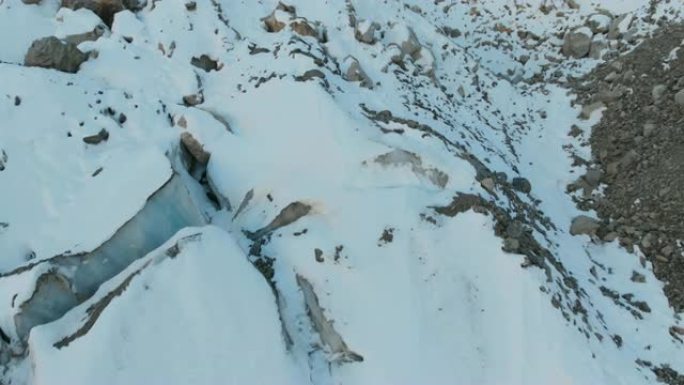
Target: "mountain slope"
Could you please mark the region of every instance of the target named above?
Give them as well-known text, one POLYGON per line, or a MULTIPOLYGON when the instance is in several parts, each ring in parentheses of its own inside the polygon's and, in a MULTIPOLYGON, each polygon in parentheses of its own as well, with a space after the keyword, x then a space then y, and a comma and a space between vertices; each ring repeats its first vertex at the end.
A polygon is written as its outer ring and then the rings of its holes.
MULTIPOLYGON (((475 4, 442 2, 298 1, 288 5, 273 1, 165 0, 121 5, 113 15, 93 6, 65 8, 50 0, 31 5, 7 0, 0 7, 0 30, 22 31, 20 38, 0 37, 1 128, 0 215, 0 288, 3 382, 15 384, 135 383, 492 384, 650 384, 659 379, 679 384, 684 368, 679 322, 649 264, 612 242, 601 242, 588 228, 570 227, 580 212, 566 188, 586 171, 580 159, 592 159, 587 139, 602 113, 574 104, 565 82, 631 49, 656 28, 652 20, 678 21, 681 5, 652 2, 518 2, 482 1, 475 4), (51 35, 74 43, 89 56, 74 74, 24 63, 33 40, 51 35), (587 51, 573 59, 568 32, 591 34, 587 51)), ((54 55, 48 67, 60 67, 54 55)))

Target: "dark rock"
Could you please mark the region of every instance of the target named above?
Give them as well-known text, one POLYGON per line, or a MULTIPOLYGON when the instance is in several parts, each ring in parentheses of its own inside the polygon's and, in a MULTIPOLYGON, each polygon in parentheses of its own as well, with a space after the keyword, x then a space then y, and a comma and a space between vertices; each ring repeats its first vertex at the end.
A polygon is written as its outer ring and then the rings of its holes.
POLYGON ((345 59, 345 63, 346 69, 342 75, 343 79, 352 82, 360 82, 362 87, 368 88, 372 88, 372 83, 371 79, 367 76, 361 67, 357 59, 353 57, 349 56, 345 59))
POLYGON ((76 73, 83 62, 87 60, 87 55, 79 50, 75 44, 64 42, 53 36, 39 39, 32 43, 25 57, 25 65, 46 68, 50 68, 69 73, 76 73))
POLYGON ((294 21, 290 24, 290 28, 296 33, 301 36, 308 36, 318 38, 318 33, 316 29, 305 19, 299 19, 294 21))
POLYGON ((188 132, 183 132, 181 135, 180 140, 183 147, 198 163, 202 165, 206 165, 210 158, 210 153, 204 150, 203 145, 188 132))
POLYGON ((95 41, 104 34, 106 26, 100 25, 91 31, 79 34, 71 35, 67 36, 64 40, 69 43, 77 45, 83 42, 88 41, 95 41))
POLYGON ((296 201, 289 204, 284 208, 281 211, 268 225, 254 232, 244 232, 251 240, 257 240, 278 229, 289 225, 295 222, 302 217, 308 215, 312 208, 310 205, 297 201, 296 201))
POLYGON ((198 94, 194 94, 183 96, 183 101, 185 105, 190 106, 195 106, 203 103, 204 102, 204 98, 202 93, 196 93, 198 94))
POLYGON ((581 215, 574 218, 571 223, 570 230, 570 235, 578 235, 582 234, 591 235, 595 234, 598 229, 599 229, 600 225, 599 221, 593 218, 583 215, 581 215))
POLYGON ((295 79, 297 81, 307 81, 312 79, 317 78, 325 79, 325 74, 321 71, 317 69, 310 69, 312 70, 307 70, 305 73, 300 76, 296 76, 295 79))
POLYGON ((589 54, 591 46, 593 34, 589 28, 583 27, 585 28, 580 28, 573 31, 570 31, 565 34, 564 41, 562 49, 562 53, 567 56, 575 58, 583 58, 589 54))
POLYGON ((194 1, 190 1, 186 3, 185 4, 186 10, 191 11, 195 11, 197 7, 197 3, 194 1))
POLYGON ((97 14, 100 18, 107 26, 111 27, 113 20, 115 14, 127 8, 133 8, 137 7, 137 4, 130 4, 126 7, 122 0, 62 0, 62 7, 68 8, 74 10, 85 8, 90 10, 97 14))
POLYGON ((218 62, 207 55, 204 54, 199 57, 192 57, 191 62, 192 65, 205 71, 205 72, 209 72, 213 70, 218 70, 218 62))
POLYGON ((3 148, 3 150, 0 150, 0 171, 4 171, 6 167, 6 164, 8 160, 8 157, 6 153, 3 148))
POLYGON ((646 277, 642 274, 635 271, 632 272, 631 281, 638 283, 645 283, 646 281, 646 277))
POLYGON ((355 32, 355 36, 356 40, 366 44, 372 45, 376 43, 376 32, 380 29, 380 25, 378 23, 374 22, 361 21, 356 25, 355 32))
POLYGON ((531 184, 526 178, 520 177, 514 177, 511 184, 513 188, 514 189, 521 192, 526 193, 526 194, 531 192, 531 184))
POLYGON ((321 249, 317 248, 314 251, 315 260, 320 263, 324 262, 323 252, 321 249))
POLYGON ((109 132, 105 129, 101 129, 97 134, 93 135, 87 136, 82 139, 84 143, 95 145, 108 140, 109 136, 109 132))

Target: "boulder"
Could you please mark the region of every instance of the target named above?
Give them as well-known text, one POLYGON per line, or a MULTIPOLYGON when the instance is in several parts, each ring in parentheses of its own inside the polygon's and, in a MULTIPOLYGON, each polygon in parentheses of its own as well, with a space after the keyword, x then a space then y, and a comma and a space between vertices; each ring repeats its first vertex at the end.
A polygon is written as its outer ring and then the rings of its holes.
POLYGON ((101 129, 97 134, 84 137, 83 140, 84 143, 95 145, 108 140, 109 136, 109 134, 107 130, 103 129, 101 129))
POLYGON ((301 18, 293 21, 290 25, 291 30, 301 36, 310 36, 316 38, 318 37, 318 33, 316 29, 305 19, 301 18))
POLYGON ((96 27, 91 31, 67 36, 63 39, 68 43, 78 45, 83 42, 88 41, 96 41, 99 37, 103 36, 106 30, 105 26, 101 24, 96 27))
POLYGON ((404 55, 409 56, 413 58, 419 51, 422 47, 417 38, 414 32, 411 28, 407 27, 403 32, 402 40, 398 43, 401 50, 404 55))
POLYGON ((361 67, 357 59, 351 56, 347 56, 343 63, 343 72, 342 77, 346 80, 352 82, 360 82, 362 87, 368 88, 372 88, 372 83, 371 79, 367 76, 361 67))
POLYGON ((512 180, 512 185, 513 189, 524 193, 530 193, 532 188, 531 184, 526 178, 520 177, 514 177, 512 180))
POLYGON ((136 8, 138 3, 134 4, 130 1, 126 3, 122 0, 62 0, 61 6, 67 8, 74 10, 85 8, 90 10, 97 14, 100 18, 107 26, 111 27, 114 17, 116 13, 128 8, 136 8))
POLYGON ((592 235, 596 233, 600 226, 599 220, 583 215, 581 215, 574 218, 571 223, 570 230, 570 235, 582 235, 580 234, 592 235))
POLYGON ((75 44, 62 41, 54 36, 38 39, 32 43, 25 57, 24 65, 31 66, 56 69, 57 70, 70 73, 76 73, 83 62, 87 60, 87 55, 79 50, 75 44))
POLYGON ((275 10, 269 15, 263 18, 262 20, 264 23, 265 27, 268 32, 275 33, 281 31, 287 24, 292 18, 296 17, 296 11, 294 6, 290 6, 283 3, 279 2, 275 10))
POLYGON ((376 36, 376 32, 380 29, 380 25, 375 22, 371 22, 366 20, 362 20, 356 24, 355 31, 355 36, 356 40, 366 44, 375 44, 377 40, 376 36))
POLYGON ((654 102, 657 102, 661 100, 667 90, 667 86, 662 84, 658 84, 660 85, 655 85, 652 90, 652 97, 654 102))
POLYGON ((204 149, 203 145, 188 132, 182 132, 180 139, 182 146, 193 158, 196 161, 201 165, 206 165, 210 158, 210 153, 205 150, 204 149))
POLYGON ((587 21, 587 25, 591 30, 595 34, 604 33, 608 32, 612 21, 612 19, 609 15, 603 14, 594 14, 589 17, 587 21))
POLYGON ((674 99, 675 103, 681 106, 684 106, 684 90, 681 90, 675 94, 674 99))
POLYGON ((192 107, 203 103, 204 99, 203 95, 200 91, 199 93, 187 95, 183 96, 183 101, 185 105, 192 107))
POLYGON ((565 34, 564 41, 562 48, 562 52, 565 56, 577 58, 583 58, 589 54, 591 46, 593 34, 591 30, 587 27, 583 27, 570 31, 565 34))
POLYGON ((218 70, 219 66, 217 61, 213 59, 209 56, 205 54, 200 55, 202 56, 196 57, 191 57, 191 63, 192 65, 205 71, 205 72, 209 72, 213 70, 218 70))

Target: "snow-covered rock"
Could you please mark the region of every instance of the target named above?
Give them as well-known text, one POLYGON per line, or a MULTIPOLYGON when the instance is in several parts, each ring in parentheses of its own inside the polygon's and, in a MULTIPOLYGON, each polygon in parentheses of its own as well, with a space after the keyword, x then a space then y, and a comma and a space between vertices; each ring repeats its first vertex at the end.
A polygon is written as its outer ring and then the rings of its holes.
POLYGON ((649 265, 613 243, 598 243, 598 237, 571 236, 572 219, 583 214, 565 188, 585 172, 579 160, 592 158, 585 143, 605 104, 575 106, 563 84, 584 74, 608 55, 630 50, 632 39, 657 27, 644 19, 675 18, 676 3, 606 0, 598 6, 586 0, 511 5, 497 0, 470 2, 327 2, 299 0, 290 3, 216 0, 150 1, 142 8, 123 3, 107 30, 94 11, 62 9, 50 1, 27 5, 18 0, 6 0, 0 3, 0 370, 0 382, 16 384, 355 384, 598 384, 651 385, 657 380, 660 367, 683 373, 682 344, 669 332, 680 325, 649 265), (63 39, 98 32, 79 42, 78 49, 91 54, 75 74, 21 65, 32 42, 48 35, 63 39), (580 34, 580 44, 565 49, 563 31, 580 34), (624 298, 648 304, 649 313, 629 305, 624 298), (616 16, 605 33, 605 18, 591 16, 609 13, 616 16), (592 56, 598 60, 567 60, 564 51, 572 57, 592 56))

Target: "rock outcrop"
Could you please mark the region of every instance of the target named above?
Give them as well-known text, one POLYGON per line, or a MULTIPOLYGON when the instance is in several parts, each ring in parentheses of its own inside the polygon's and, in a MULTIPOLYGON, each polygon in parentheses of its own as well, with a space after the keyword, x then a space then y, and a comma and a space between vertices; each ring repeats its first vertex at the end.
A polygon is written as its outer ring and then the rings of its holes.
POLYGON ((69 73, 76 73, 83 62, 87 60, 87 55, 79 50, 75 44, 63 41, 53 36, 36 40, 31 45, 25 57, 24 65, 29 66, 50 68, 69 73))

